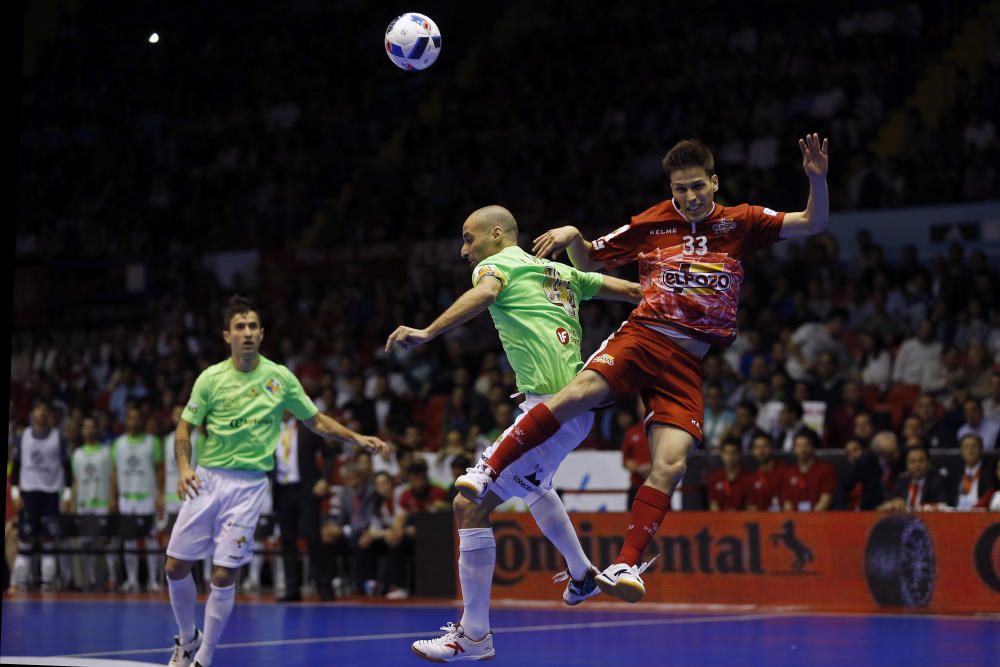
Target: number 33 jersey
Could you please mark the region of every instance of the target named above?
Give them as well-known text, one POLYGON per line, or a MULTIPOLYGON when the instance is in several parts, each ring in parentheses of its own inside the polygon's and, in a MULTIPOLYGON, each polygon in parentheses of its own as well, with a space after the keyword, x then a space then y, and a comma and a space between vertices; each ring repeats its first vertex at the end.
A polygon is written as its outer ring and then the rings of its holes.
POLYGON ((742 262, 752 251, 778 241, 785 213, 749 204, 727 207, 716 204, 708 218, 696 223, 688 222, 677 210, 672 199, 668 199, 633 217, 631 223, 595 240, 592 245, 591 258, 611 268, 638 260, 644 299, 629 318, 640 323, 669 326, 693 338, 722 346, 728 346, 736 338, 740 286, 744 275, 742 262))

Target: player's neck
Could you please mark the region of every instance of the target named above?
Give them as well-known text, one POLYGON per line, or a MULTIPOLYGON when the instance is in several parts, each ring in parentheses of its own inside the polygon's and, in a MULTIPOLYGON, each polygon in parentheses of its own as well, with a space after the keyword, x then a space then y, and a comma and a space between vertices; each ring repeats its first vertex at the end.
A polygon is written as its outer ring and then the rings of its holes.
POLYGON ((251 356, 232 356, 232 365, 238 372, 247 373, 254 371, 259 365, 259 354, 255 354, 251 356))

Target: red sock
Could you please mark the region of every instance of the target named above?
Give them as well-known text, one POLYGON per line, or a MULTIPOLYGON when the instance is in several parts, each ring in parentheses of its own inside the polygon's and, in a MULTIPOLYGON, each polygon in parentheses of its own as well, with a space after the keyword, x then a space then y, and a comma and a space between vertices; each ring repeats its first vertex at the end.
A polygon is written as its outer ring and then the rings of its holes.
POLYGON ((487 465, 498 475, 512 463, 518 459, 525 453, 544 442, 559 430, 560 424, 546 405, 542 403, 532 408, 510 431, 487 461, 487 465))
POLYGON ((637 493, 632 505, 630 523, 626 531, 624 544, 618 557, 614 562, 635 565, 640 561, 643 552, 656 532, 662 521, 669 506, 669 497, 661 491, 644 484, 637 493))

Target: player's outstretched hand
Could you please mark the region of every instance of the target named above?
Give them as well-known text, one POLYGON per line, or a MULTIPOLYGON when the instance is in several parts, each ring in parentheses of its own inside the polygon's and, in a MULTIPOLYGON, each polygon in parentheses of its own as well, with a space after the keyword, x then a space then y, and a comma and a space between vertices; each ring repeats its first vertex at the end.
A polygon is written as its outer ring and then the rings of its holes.
POLYGON ((392 450, 392 446, 375 436, 356 435, 355 443, 374 454, 382 455, 389 454, 392 450))
POLYGON ((403 326, 399 326, 388 338, 385 345, 385 351, 390 352, 393 345, 397 344, 404 350, 410 350, 428 341, 429 337, 425 330, 403 326))
POLYGON ((192 498, 198 495, 201 485, 201 481, 198 476, 192 468, 188 467, 179 471, 177 489, 179 498, 183 501, 188 498, 192 498))
POLYGON ((533 246, 532 251, 536 257, 542 258, 550 255, 554 259, 581 235, 578 229, 572 226, 564 226, 547 231, 533 241, 533 246))
POLYGON ((808 177, 825 177, 828 170, 828 138, 821 139, 817 132, 812 134, 808 134, 803 138, 799 139, 799 147, 803 157, 803 167, 805 172, 808 177))

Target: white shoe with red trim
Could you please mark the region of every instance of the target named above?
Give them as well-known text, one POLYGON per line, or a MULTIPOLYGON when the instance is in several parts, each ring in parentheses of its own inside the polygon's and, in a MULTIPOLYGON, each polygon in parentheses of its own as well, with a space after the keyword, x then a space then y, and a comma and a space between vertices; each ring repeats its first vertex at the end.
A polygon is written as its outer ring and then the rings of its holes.
POLYGON ((449 623, 441 628, 445 635, 434 639, 420 640, 413 643, 411 648, 416 655, 430 661, 439 663, 466 660, 488 660, 495 657, 492 632, 488 632, 481 640, 475 641, 466 636, 460 625, 449 623))

